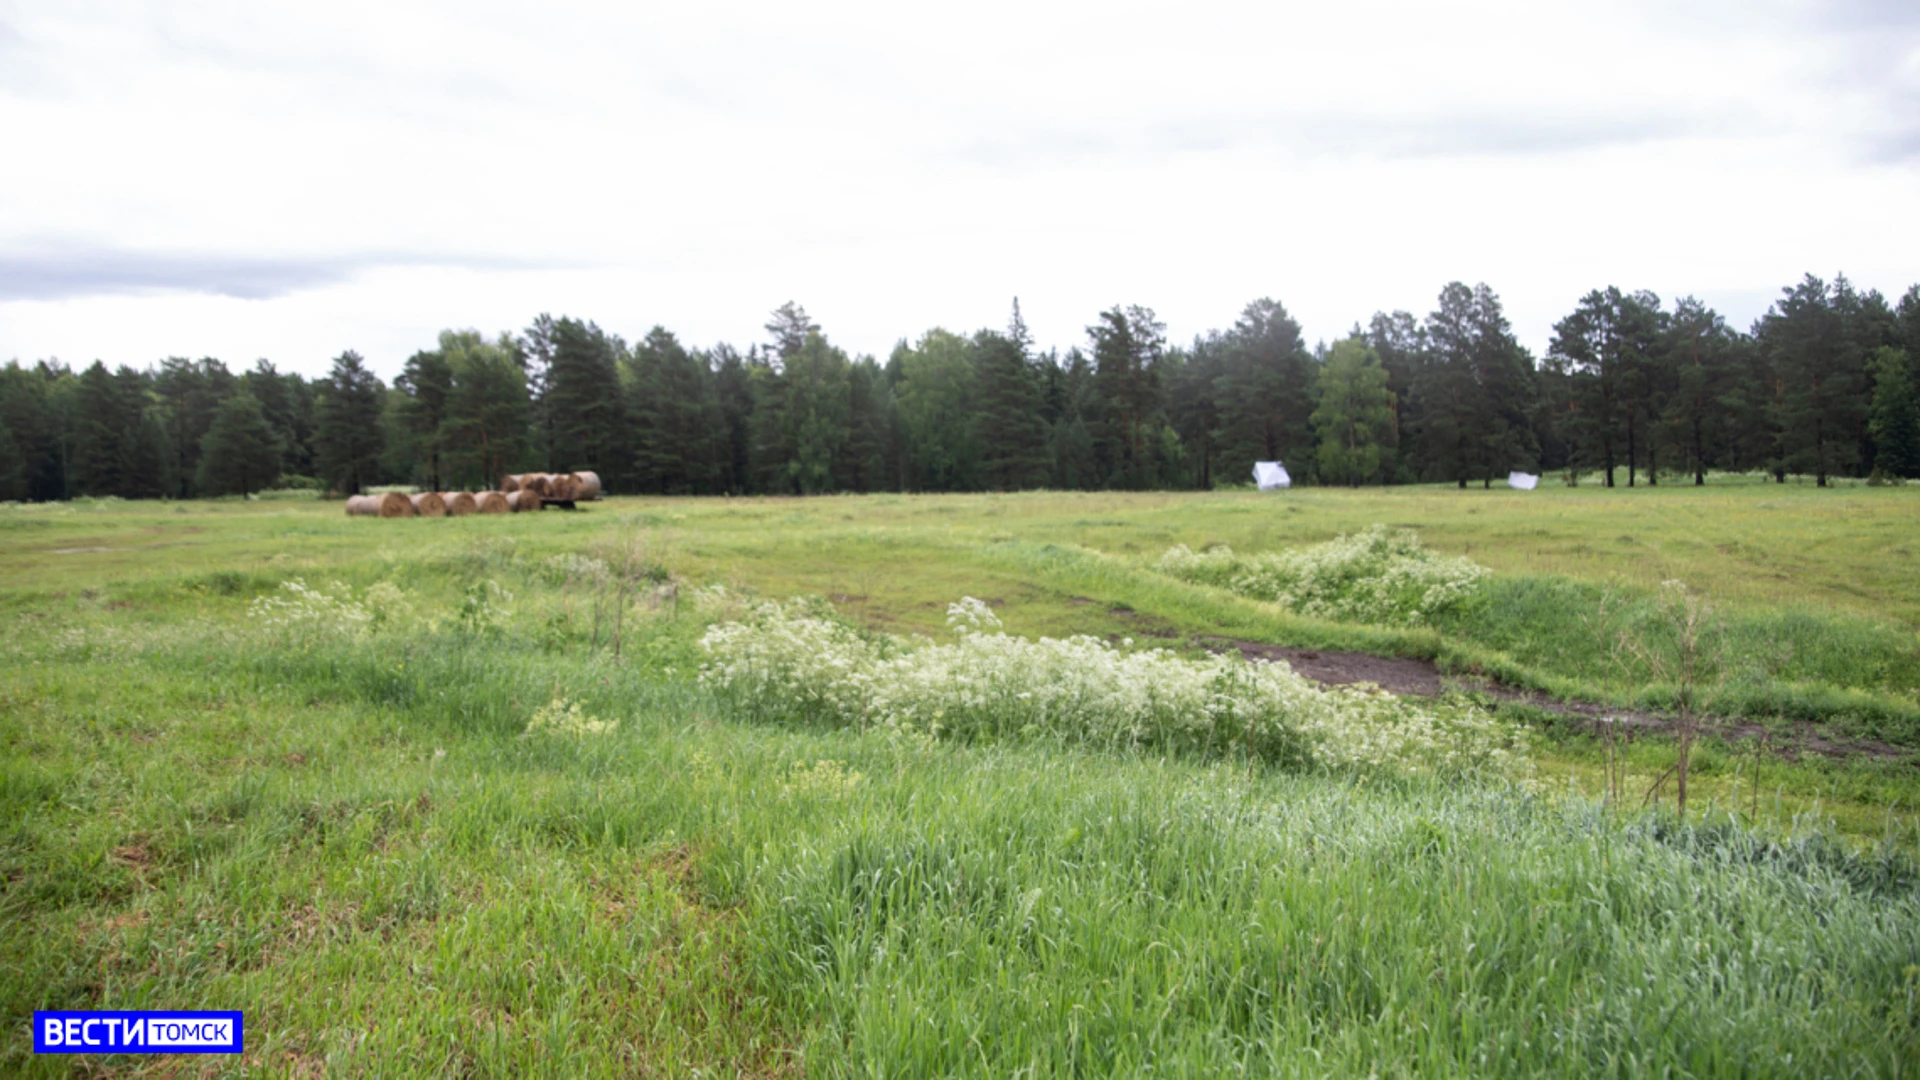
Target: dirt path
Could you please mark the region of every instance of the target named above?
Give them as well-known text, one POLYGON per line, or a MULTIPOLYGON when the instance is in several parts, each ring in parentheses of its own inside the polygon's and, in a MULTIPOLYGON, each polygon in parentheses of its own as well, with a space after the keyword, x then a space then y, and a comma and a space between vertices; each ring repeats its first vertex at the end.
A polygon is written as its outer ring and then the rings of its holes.
MULTIPOLYGON (((1482 679, 1444 675, 1432 661, 1341 651, 1292 648, 1236 639, 1202 638, 1194 642, 1216 653, 1235 651, 1249 659, 1285 661, 1299 674, 1328 686, 1370 683, 1395 694, 1434 697, 1450 690, 1478 692, 1502 702, 1522 704, 1565 717, 1590 730, 1596 730, 1609 717, 1629 739, 1636 733, 1664 733, 1672 729, 1675 719, 1658 713, 1580 701, 1558 699, 1541 692, 1522 689, 1482 679)), ((1908 758, 1912 752, 1874 739, 1834 739, 1817 724, 1797 722, 1784 732, 1749 722, 1706 716, 1701 723, 1701 733, 1728 739, 1772 738, 1782 754, 1791 757, 1805 751, 1831 757, 1862 755, 1883 758, 1908 758)))
MULTIPOLYGON (((1189 643, 1215 653, 1237 652, 1249 660, 1284 661, 1297 673, 1330 687, 1368 683, 1395 694, 1435 698, 1449 691, 1477 692, 1504 703, 1525 705, 1567 718, 1576 725, 1597 733, 1607 718, 1617 725, 1615 731, 1630 740, 1640 734, 1665 734, 1674 727, 1674 717, 1636 709, 1565 699, 1480 678, 1443 674, 1432 661, 1346 651, 1297 648, 1231 638, 1195 637, 1189 643)), ((1915 757, 1911 750, 1877 740, 1835 738, 1818 724, 1801 721, 1771 728, 1755 722, 1703 716, 1699 733, 1731 740, 1769 738, 1782 757, 1795 758, 1804 752, 1835 758, 1861 755, 1898 760, 1915 757)), ((1176 644, 1184 636, 1172 624, 1144 615, 1121 603, 1107 609, 1142 637, 1176 644)), ((1100 602, 1075 596, 1072 603, 1092 606, 1100 602)))

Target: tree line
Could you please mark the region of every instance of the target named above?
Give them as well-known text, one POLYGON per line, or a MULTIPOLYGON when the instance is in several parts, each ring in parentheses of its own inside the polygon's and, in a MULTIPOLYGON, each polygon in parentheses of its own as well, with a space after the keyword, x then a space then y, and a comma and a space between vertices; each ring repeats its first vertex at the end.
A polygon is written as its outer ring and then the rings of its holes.
POLYGON ((1008 326, 963 335, 935 328, 877 358, 847 354, 793 302, 772 313, 764 343, 691 348, 660 326, 631 343, 587 320, 541 315, 517 335, 446 330, 387 386, 350 350, 335 358, 328 376, 310 381, 263 360, 237 374, 216 359, 167 358, 146 371, 97 363, 77 372, 55 361, 0 367, 0 499, 195 497, 304 485, 349 494, 377 484, 414 483, 430 489, 489 488, 504 471, 594 469, 611 492, 674 494, 1193 488, 1245 482, 1253 460, 1282 460, 1298 482, 1349 485, 1437 482, 1490 485, 1511 470, 1601 476, 1605 485, 1704 480, 1708 470, 1762 471, 1776 477, 1920 477, 1920 285, 1893 303, 1877 292, 1807 276, 1744 333, 1701 302, 1609 288, 1591 291, 1557 324, 1546 356, 1536 358, 1514 338, 1498 297, 1485 285, 1448 284, 1427 316, 1381 312, 1337 342, 1310 347, 1284 305, 1266 298, 1249 304, 1231 327, 1173 344, 1150 308, 1121 305, 1097 315, 1080 346, 1037 350, 1015 302, 1008 326))

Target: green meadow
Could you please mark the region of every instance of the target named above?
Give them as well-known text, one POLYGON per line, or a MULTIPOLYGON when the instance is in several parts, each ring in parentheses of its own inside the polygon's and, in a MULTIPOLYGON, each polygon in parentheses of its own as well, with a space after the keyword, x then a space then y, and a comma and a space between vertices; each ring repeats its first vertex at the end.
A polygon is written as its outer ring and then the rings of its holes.
POLYGON ((1384 490, 605 500, 581 511, 429 520, 353 519, 318 501, 86 502, 0 507, 0 1071, 18 1075, 515 1076, 663 1075, 1912 1076, 1920 1051, 1920 489, 1727 483, 1700 489, 1384 490), (847 721, 716 690, 702 636, 772 600, 803 596, 864 641, 952 641, 948 605, 976 596, 1019 638, 1091 636, 1119 655, 1160 647, 1198 664, 1235 643, 1347 651, 1433 662, 1447 693, 1421 709, 1491 715, 1525 734, 1527 777, 1289 765, 1242 752, 1096 742, 1044 730, 974 738, 847 721), (1155 569, 1169 547, 1294 550, 1377 525, 1415 530, 1425 547, 1492 571, 1472 601, 1415 626, 1325 620, 1155 569), (249 1048, 242 1058, 34 1057, 27 1023, 34 1008, 244 1008, 249 1048), (1709 716, 1684 817, 1655 782, 1675 761, 1661 583, 1680 580, 1711 606, 1698 696, 1709 716), (1643 717, 1613 741, 1547 699, 1643 717))

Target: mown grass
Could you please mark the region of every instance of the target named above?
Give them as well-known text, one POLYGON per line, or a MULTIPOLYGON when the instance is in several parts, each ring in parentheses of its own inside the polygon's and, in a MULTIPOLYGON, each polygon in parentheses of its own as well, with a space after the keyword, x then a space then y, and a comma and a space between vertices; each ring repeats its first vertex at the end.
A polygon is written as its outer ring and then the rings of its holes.
MULTIPOLYGON (((590 645, 591 598, 543 568, 545 556, 622 540, 694 583, 717 577, 767 590, 833 593, 880 625, 928 627, 921 597, 998 596, 1015 630, 1135 633, 1155 618, 1184 634, 1312 631, 1359 643, 1456 642, 1299 620, 1169 581, 1063 537, 944 539, 915 525, 848 532, 830 516, 865 501, 616 504, 597 513, 440 522, 338 522, 297 505, 188 507, 197 534, 145 533, 167 514, 130 506, 74 513, 105 546, 184 545, 52 556, 79 543, 56 533, 36 552, 0 551, 0 613, 9 623, 0 693, 0 988, 8 1031, 0 1071, 52 1075, 139 1067, 132 1059, 32 1059, 24 1019, 33 1007, 246 1008, 252 1070, 271 1075, 960 1075, 1250 1072, 1263 1075, 1906 1075, 1920 1057, 1920 885, 1914 875, 1911 765, 1763 761, 1759 828, 1712 784, 1743 782, 1741 747, 1706 748, 1699 804, 1686 823, 1595 804, 1597 748, 1581 733, 1553 734, 1538 791, 1281 773, 1229 761, 1121 755, 1061 745, 957 745, 741 721, 690 679, 702 617, 668 593, 650 593, 626 623, 621 659, 590 645), (292 577, 403 588, 416 611, 359 641, 268 631, 246 615, 248 602, 292 577), (589 739, 523 738, 529 716, 560 692, 619 728, 589 739), (514 594, 511 617, 491 628, 458 619, 463 595, 490 579, 514 594), (756 512, 809 515, 790 534, 694 521, 756 512), (1835 839, 1818 818, 1837 812, 1852 840, 1835 839), (34 558, 57 567, 42 578, 16 569, 34 558)), ((1624 752, 1634 776, 1664 768, 1663 743, 1644 739, 1624 752)), ((943 513, 904 499, 886 512, 904 520, 943 513)))

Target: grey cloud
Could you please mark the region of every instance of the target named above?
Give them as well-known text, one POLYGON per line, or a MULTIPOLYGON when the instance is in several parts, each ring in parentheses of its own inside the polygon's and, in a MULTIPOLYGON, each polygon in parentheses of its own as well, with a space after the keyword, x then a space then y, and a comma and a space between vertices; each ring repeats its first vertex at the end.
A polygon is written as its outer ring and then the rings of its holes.
POLYGON ((1816 4, 1806 11, 1805 18, 1816 25, 1829 29, 1866 31, 1905 30, 1920 30, 1920 6, 1909 0, 1829 0, 1829 2, 1816 4))
POLYGON ((365 271, 386 267, 421 266, 480 269, 525 269, 544 264, 485 257, 393 255, 255 257, 193 252, 156 252, 68 247, 30 251, 0 251, 0 301, 65 299, 71 297, 154 292, 187 292, 251 299, 265 299, 348 280, 365 271))

